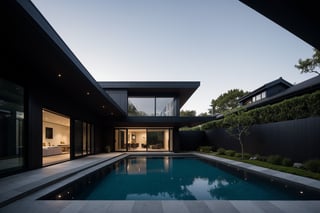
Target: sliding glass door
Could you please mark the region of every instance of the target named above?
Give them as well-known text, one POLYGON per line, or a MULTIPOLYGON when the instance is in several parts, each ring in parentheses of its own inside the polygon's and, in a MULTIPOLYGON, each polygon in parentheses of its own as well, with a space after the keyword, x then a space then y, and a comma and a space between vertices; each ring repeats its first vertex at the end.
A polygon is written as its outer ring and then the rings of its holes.
POLYGON ((126 140, 127 136, 127 129, 116 129, 115 132, 115 150, 118 151, 128 151, 126 150, 127 148, 127 141, 126 143, 127 139, 126 140))
POLYGON ((92 124, 78 120, 75 120, 74 123, 74 157, 78 157, 87 155, 95 153, 94 152, 94 128, 93 124, 92 124))
POLYGON ((172 151, 172 128, 115 128, 115 151, 172 151))
POLYGON ((58 113, 43 109, 42 112, 43 126, 42 143, 42 163, 44 166, 70 160, 70 118, 64 115, 58 114, 58 113))

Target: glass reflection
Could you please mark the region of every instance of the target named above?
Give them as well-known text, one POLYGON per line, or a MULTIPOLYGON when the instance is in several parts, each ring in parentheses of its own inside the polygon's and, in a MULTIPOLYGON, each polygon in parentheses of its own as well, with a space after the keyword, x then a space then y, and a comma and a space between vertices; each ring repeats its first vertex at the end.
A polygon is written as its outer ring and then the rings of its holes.
POLYGON ((23 87, 6 80, 0 79, 0 142, 1 146, 0 153, 0 174, 12 171, 12 170, 21 169, 24 165, 24 157, 23 159, 24 148, 24 91, 23 87))
POLYGON ((118 151, 168 151, 172 149, 172 129, 144 128, 115 128, 115 150, 118 151))
POLYGON ((156 100, 156 116, 174 116, 176 115, 175 110, 174 98, 169 98, 157 97, 156 100))
POLYGON ((155 103, 154 98, 136 98, 132 97, 128 99, 128 115, 131 116, 154 116, 155 114, 155 103))
POLYGON ((94 190, 87 195, 86 199, 128 200, 174 200, 229 199, 232 194, 224 193, 233 185, 242 184, 240 179, 224 172, 208 164, 193 158, 181 158, 161 157, 157 158, 155 157, 149 158, 142 156, 133 158, 126 159, 117 164, 116 169, 107 176, 96 186, 94 190))
POLYGON ((176 116, 177 114, 176 106, 176 102, 174 97, 129 97, 128 100, 128 115, 131 116, 176 116))
POLYGON ((250 175, 250 178, 240 170, 218 164, 215 166, 211 163, 192 157, 170 157, 154 156, 152 157, 140 156, 125 159, 117 162, 112 167, 107 167, 107 172, 101 171, 97 171, 95 176, 91 176, 75 183, 73 187, 51 196, 55 198, 56 196, 68 194, 67 198, 72 194, 72 199, 81 200, 319 200, 319 193, 309 191, 307 196, 307 192, 293 186, 283 185, 282 183, 270 182, 257 176, 250 175), (78 193, 83 186, 89 182, 89 187, 78 193))

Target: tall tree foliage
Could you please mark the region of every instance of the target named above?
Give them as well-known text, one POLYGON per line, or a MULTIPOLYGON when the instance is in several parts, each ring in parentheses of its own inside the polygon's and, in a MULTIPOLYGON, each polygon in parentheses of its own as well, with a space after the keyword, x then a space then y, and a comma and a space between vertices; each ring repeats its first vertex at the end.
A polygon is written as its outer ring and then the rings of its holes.
POLYGON ((220 113, 224 113, 227 111, 229 111, 238 107, 238 99, 245 95, 249 93, 239 89, 232 89, 230 90, 229 90, 225 93, 221 94, 217 99, 212 99, 209 111, 210 114, 220 113))
POLYGON ((194 110, 181 110, 180 112, 180 116, 185 117, 195 117, 196 115, 196 111, 194 110))
POLYGON ((298 64, 295 65, 296 68, 302 73, 318 73, 316 74, 320 75, 320 51, 314 48, 314 53, 312 57, 313 58, 309 58, 302 60, 303 59, 299 59, 298 64))

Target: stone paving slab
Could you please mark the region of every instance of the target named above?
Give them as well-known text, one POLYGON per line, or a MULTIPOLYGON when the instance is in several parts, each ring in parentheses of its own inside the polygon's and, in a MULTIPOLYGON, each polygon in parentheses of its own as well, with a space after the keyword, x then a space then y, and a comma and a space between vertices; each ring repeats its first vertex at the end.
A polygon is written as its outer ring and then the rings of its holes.
POLYGON ((81 171, 94 166, 101 163, 120 156, 125 154, 123 153, 110 153, 104 154, 94 155, 54 165, 21 173, 3 178, 0 179, 0 207, 8 203, 21 198, 37 190, 45 187, 58 181, 71 176, 81 171))
POLYGON ((212 213, 270 213, 319 213, 320 207, 320 201, 240 201, 236 200, 226 201, 221 200, 205 201, 103 201, 99 200, 95 201, 88 201, 18 201, 11 204, 0 209, 0 213, 21 213, 19 212, 28 213, 85 213, 89 212, 96 213, 150 213, 212 213))

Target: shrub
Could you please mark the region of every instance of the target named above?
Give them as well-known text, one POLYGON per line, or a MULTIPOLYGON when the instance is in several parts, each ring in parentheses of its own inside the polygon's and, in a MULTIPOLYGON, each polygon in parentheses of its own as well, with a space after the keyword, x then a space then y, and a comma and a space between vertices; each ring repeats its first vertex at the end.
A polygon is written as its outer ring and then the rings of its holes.
POLYGON ((218 154, 223 155, 224 155, 226 150, 223 148, 218 148, 217 150, 218 154))
POLYGON ((204 124, 202 124, 201 130, 206 130, 214 128, 218 128, 223 127, 223 119, 221 120, 217 120, 208 122, 204 124))
POLYGON ((267 157, 265 156, 259 156, 257 160, 265 162, 267 161, 267 157))
POLYGON ((241 158, 242 154, 240 153, 235 153, 235 157, 240 158, 241 158))
POLYGON ((282 157, 279 155, 270 155, 269 157, 268 155, 267 162, 269 163, 277 165, 281 165, 282 161, 282 157))
POLYGON ((284 167, 285 166, 291 167, 293 164, 292 160, 288 158, 283 158, 281 163, 284 167))
POLYGON ((258 160, 262 157, 258 154, 253 155, 251 158, 250 156, 250 160, 258 160))
POLYGON ((230 156, 234 156, 236 152, 233 150, 226 150, 225 153, 225 155, 230 156))
POLYGON ((311 159, 313 160, 309 160, 304 163, 304 167, 308 170, 311 170, 309 171, 320 173, 320 160, 318 159, 311 159))
POLYGON ((212 151, 212 147, 210 146, 200 146, 198 150, 201 152, 205 152, 208 153, 212 151))
POLYGON ((246 159, 250 159, 251 155, 252 154, 246 153, 244 153, 243 158, 246 159))

